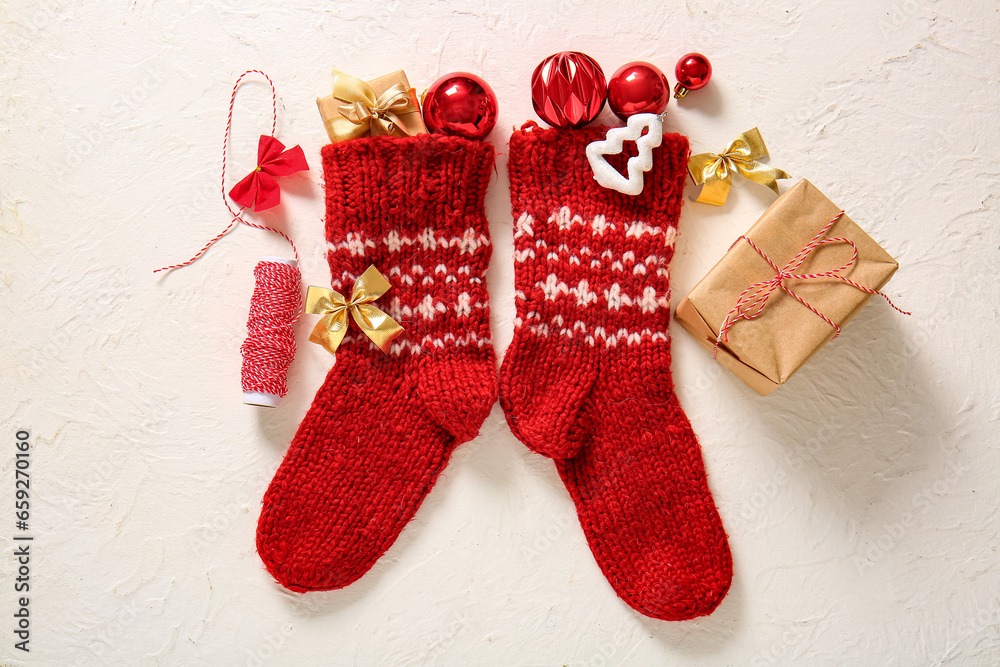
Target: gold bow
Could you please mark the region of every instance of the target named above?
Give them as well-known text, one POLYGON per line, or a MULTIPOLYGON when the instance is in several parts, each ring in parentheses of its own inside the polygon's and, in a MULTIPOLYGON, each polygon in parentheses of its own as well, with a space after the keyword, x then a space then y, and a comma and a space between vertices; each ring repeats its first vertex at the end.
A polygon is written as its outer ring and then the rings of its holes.
POLYGON ((786 179, 792 177, 783 170, 763 164, 757 160, 768 155, 766 146, 757 127, 737 136, 722 154, 704 153, 692 156, 688 163, 688 169, 694 183, 704 186, 697 202, 721 206, 725 203, 731 186, 733 171, 737 172, 748 179, 766 186, 778 194, 776 179, 786 179))
POLYGON ((372 304, 392 287, 390 283, 374 266, 370 266, 353 284, 350 301, 335 290, 312 286, 307 289, 306 313, 323 315, 311 333, 309 340, 324 346, 331 354, 335 354, 348 329, 347 313, 349 312, 358 326, 383 352, 388 353, 391 342, 404 332, 403 328, 388 315, 372 304))
POLYGON ((344 103, 338 107, 341 117, 330 118, 326 121, 331 139, 335 142, 344 141, 368 135, 380 135, 407 136, 408 132, 402 123, 398 123, 398 115, 420 111, 414 88, 406 89, 399 83, 393 84, 378 97, 370 85, 359 78, 333 69, 333 97, 344 103))

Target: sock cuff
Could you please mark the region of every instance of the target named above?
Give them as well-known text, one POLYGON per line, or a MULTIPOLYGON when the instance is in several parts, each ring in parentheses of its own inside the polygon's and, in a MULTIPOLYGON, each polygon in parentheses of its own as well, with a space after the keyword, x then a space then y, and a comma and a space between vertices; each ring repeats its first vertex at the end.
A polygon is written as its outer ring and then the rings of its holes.
MULTIPOLYGON (((512 133, 510 141, 509 166, 512 202, 515 213, 527 211, 537 220, 544 220, 564 207, 588 220, 600 215, 616 221, 642 220, 656 224, 675 224, 680 212, 689 148, 687 137, 673 133, 664 134, 661 146, 653 150, 653 168, 644 175, 645 186, 639 196, 629 196, 600 186, 595 180, 585 153, 588 143, 604 139, 608 127, 597 127, 574 130, 558 129, 544 129, 530 125, 512 133)), ((608 160, 617 167, 624 165, 625 156, 621 155, 608 160)))
POLYGON ((494 150, 490 143, 443 135, 422 134, 411 137, 367 137, 324 146, 321 152, 326 190, 326 235, 329 242, 341 241, 349 233, 359 233, 371 238, 384 238, 392 233, 413 237, 430 228, 447 236, 459 235, 470 228, 486 233, 487 224, 483 211, 484 198, 494 160, 494 150))

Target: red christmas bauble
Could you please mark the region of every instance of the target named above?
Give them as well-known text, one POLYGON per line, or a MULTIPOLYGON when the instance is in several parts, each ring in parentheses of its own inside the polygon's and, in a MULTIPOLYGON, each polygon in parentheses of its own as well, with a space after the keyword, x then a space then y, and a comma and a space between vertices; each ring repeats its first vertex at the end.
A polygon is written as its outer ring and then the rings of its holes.
POLYGON ((633 115, 643 113, 660 114, 666 107, 670 98, 670 87, 667 78, 659 68, 647 62, 636 61, 625 64, 614 73, 608 82, 608 105, 615 115, 624 120, 633 115))
POLYGON ((697 90, 705 86, 710 80, 712 73, 712 67, 708 59, 700 53, 690 53, 683 56, 677 63, 675 70, 675 77, 678 82, 674 90, 674 98, 682 98, 691 90, 697 90))
POLYGON ((466 72, 454 72, 440 78, 429 87, 422 97, 423 118, 428 130, 433 133, 441 133, 473 139, 483 139, 494 129, 498 114, 498 104, 496 95, 487 82, 477 75, 466 72))
POLYGON ((550 125, 561 128, 578 128, 592 121, 600 112, 606 100, 607 90, 606 80, 602 69, 595 60, 583 53, 564 51, 545 58, 534 70, 531 80, 531 93, 534 110, 540 118, 550 125))

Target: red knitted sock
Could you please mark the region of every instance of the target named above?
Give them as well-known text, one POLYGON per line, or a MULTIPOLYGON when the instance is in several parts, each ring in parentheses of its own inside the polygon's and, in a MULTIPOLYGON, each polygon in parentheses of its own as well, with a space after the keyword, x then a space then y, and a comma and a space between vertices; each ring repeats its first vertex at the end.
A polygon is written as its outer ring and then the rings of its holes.
POLYGON ((421 135, 409 138, 367 138, 329 145, 322 150, 327 204, 326 234, 333 289, 349 296, 355 278, 373 264, 393 286, 377 303, 406 329, 386 356, 352 322, 333 366, 302 423, 265 496, 257 533, 257 551, 269 571, 283 586, 296 591, 336 589, 348 585, 366 572, 394 541, 436 481, 455 446, 475 437, 497 396, 496 376, 489 324, 488 296, 483 279, 492 249, 482 204, 494 159, 491 145, 442 135, 421 135))
POLYGON ((536 129, 517 130, 511 138, 509 165, 515 229, 515 267, 517 310, 514 338, 501 367, 500 398, 512 431, 530 448, 552 458, 577 507, 579 519, 598 564, 619 596, 642 614, 666 620, 682 620, 710 613, 724 597, 731 583, 732 563, 725 533, 708 487, 699 445, 676 398, 670 373, 669 314, 669 268, 680 209, 688 146, 686 137, 668 133, 657 150, 641 196, 632 197, 602 188, 594 180, 584 152, 588 143, 603 137, 604 128, 582 130, 536 129))

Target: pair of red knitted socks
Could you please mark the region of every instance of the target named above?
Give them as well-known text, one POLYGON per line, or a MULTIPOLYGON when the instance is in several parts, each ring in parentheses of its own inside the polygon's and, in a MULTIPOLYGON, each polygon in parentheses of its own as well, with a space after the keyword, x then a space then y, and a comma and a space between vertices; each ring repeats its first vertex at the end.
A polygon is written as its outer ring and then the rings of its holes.
POLYGON ((669 368, 669 274, 688 150, 685 137, 666 134, 640 196, 632 197, 601 188, 590 175, 584 150, 603 130, 544 130, 528 126, 511 137, 509 167, 515 228, 516 330, 497 382, 485 278, 492 247, 482 205, 494 158, 490 144, 439 135, 365 138, 326 146, 323 150, 327 213, 326 236, 333 288, 343 293, 372 264, 394 285, 383 307, 407 330, 386 355, 354 328, 350 330, 265 496, 257 534, 258 551, 269 572, 284 586, 295 591, 338 589, 356 580, 388 549, 428 493, 456 446, 475 437, 498 394, 512 431, 527 447, 552 458, 576 505, 583 530, 600 567, 619 596, 643 615, 675 621, 711 613, 729 589, 733 569, 725 534, 708 488, 699 446, 675 396, 669 368))

